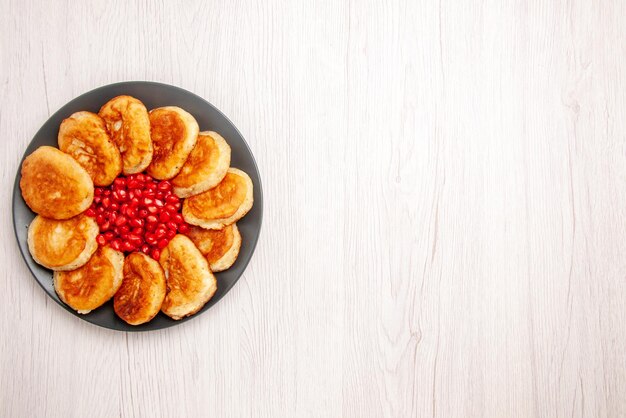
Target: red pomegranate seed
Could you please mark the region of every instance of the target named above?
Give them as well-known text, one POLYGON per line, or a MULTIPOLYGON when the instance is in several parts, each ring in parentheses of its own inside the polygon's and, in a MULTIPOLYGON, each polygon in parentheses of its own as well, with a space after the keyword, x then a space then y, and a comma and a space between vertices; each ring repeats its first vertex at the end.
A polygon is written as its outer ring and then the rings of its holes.
POLYGON ((103 231, 105 231, 109 229, 110 227, 110 222, 108 221, 104 221, 100 226, 100 230, 103 231))
POLYGON ((167 232, 165 229, 159 228, 155 231, 154 236, 157 240, 159 240, 165 237, 167 232))
POLYGON ((134 196, 139 198, 140 197, 142 196, 143 192, 141 189, 138 189, 134 190, 134 196))
POLYGON ((184 223, 178 226, 178 232, 185 234, 189 232, 190 228, 188 224, 184 223))
POLYGON ((129 225, 132 227, 139 228, 144 226, 144 220, 142 219, 135 218, 131 218, 129 222, 129 225))
POLYGON ((96 239, 96 240, 99 245, 105 245, 106 241, 104 236, 101 234, 99 234, 96 239))
POLYGON ((110 210, 114 211, 118 211, 119 209, 119 204, 115 202, 112 202, 109 208, 110 210))
POLYGON ((165 198, 168 203, 174 203, 179 201, 179 198, 177 196, 173 195, 170 195, 165 198))
POLYGON ((181 202, 179 201, 177 202, 175 202, 174 205, 175 210, 178 211, 181 207, 181 202))
POLYGON ((106 208, 108 208, 110 206, 111 202, 110 198, 108 197, 104 197, 101 202, 103 207, 106 208))
POLYGON ((93 202, 96 204, 100 204, 102 199, 102 197, 100 196, 95 196, 93 202))
POLYGON ((143 205, 145 206, 149 206, 153 204, 154 202, 154 200, 150 198, 146 197, 144 197, 142 201, 143 205))
POLYGON ((141 236, 139 237, 143 236, 144 232, 144 229, 140 227, 135 227, 137 228, 133 228, 131 232, 136 235, 141 236))
POLYGON ((160 257, 161 251, 157 248, 155 249, 153 249, 151 253, 152 258, 158 261, 160 257))
POLYGON ((142 244, 142 240, 140 236, 138 235, 130 234, 125 238, 135 246, 139 246, 142 244))
POLYGON ((140 199, 136 196, 130 200, 130 206, 133 207, 138 207, 140 204, 140 199))
POLYGON ((177 210, 174 204, 172 203, 168 203, 164 208, 164 210, 168 212, 173 213, 177 212, 177 210))
POLYGON ((102 196, 110 196, 111 192, 112 191, 108 189, 104 189, 102 194, 104 195, 102 196))
POLYGON ((159 209, 155 206, 148 206, 147 209, 149 213, 154 214, 158 213, 159 211, 159 209))
POLYGON ((119 201, 125 201, 127 198, 127 194, 126 190, 122 189, 121 189, 116 193, 118 193, 118 197, 119 201))
POLYGON ((161 249, 165 248, 168 244, 168 239, 164 239, 166 238, 159 240, 157 244, 158 248, 161 249))
POLYGON ((105 212, 106 216, 111 223, 113 223, 115 222, 118 215, 117 212, 105 212))
POLYGON ((111 248, 117 251, 121 251, 121 242, 119 239, 115 239, 110 242, 110 244, 111 248))
POLYGON ((154 245, 157 243, 157 239, 154 235, 146 233, 144 237, 145 242, 150 245, 154 245))
POLYGON ((165 211, 164 211, 159 214, 159 221, 164 223, 169 221, 171 218, 171 214, 165 211))
POLYGON ((175 231, 177 230, 178 224, 174 222, 170 221, 171 222, 167 222, 166 225, 168 229, 175 231))
POLYGON ((143 209, 141 209, 140 211, 139 209, 138 216, 141 218, 146 218, 148 215, 149 214, 147 210, 143 209))
POLYGON ((136 247, 129 241, 125 241, 122 246, 123 250, 127 252, 129 252, 135 250, 136 247))
POLYGON ((141 182, 137 181, 139 180, 132 180, 128 181, 127 186, 130 189, 137 189, 141 187, 141 182))
POLYGON ((176 231, 172 230, 168 230, 166 234, 166 238, 169 240, 173 239, 176 235, 176 231))
POLYGON ((119 231, 118 235, 122 236, 129 233, 130 231, 130 229, 128 225, 124 225, 119 227, 119 231))
POLYGON ((127 223, 127 219, 124 215, 120 215, 115 219, 115 223, 118 227, 119 226, 123 225, 127 223))
POLYGON ((180 224, 184 222, 184 220, 181 214, 179 213, 175 213, 172 217, 172 221, 178 224, 180 224))
POLYGON ((104 207, 100 206, 96 209, 96 210, 97 213, 102 214, 103 214, 105 210, 104 207))
POLYGON ((91 217, 95 217, 96 215, 96 211, 92 206, 85 211, 85 215, 91 217))
POLYGON ((157 227, 157 223, 156 222, 154 223, 146 223, 145 228, 147 231, 154 232, 157 227))
POLYGON ((112 231, 108 231, 103 234, 105 239, 107 242, 112 240, 115 236, 113 232, 112 231))
POLYGON ((160 191, 157 191, 155 194, 155 198, 161 200, 165 199, 164 198, 164 193, 160 191))
POLYGON ((115 179, 113 183, 114 186, 122 186, 126 184, 126 180, 124 178, 120 177, 119 177, 115 179))
POLYGON ((146 217, 146 222, 149 224, 154 224, 158 221, 157 217, 153 215, 150 215, 146 217))
POLYGON ((137 217, 137 209, 133 207, 130 207, 126 209, 125 213, 129 218, 133 218, 137 217))
POLYGON ((97 186, 94 190, 94 196, 101 196, 103 191, 103 189, 98 187, 97 186))
POLYGON ((154 205, 157 207, 162 208, 164 206, 164 202, 158 198, 154 200, 154 205))
POLYGON ((141 247, 140 251, 146 254, 148 253, 150 249, 149 245, 145 244, 144 243, 141 247))

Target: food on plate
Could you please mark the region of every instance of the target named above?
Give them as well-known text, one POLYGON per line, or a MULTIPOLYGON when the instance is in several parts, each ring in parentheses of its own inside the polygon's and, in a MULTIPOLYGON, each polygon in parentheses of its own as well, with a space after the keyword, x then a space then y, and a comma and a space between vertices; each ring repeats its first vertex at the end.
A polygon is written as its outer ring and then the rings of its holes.
POLYGON ((210 267, 213 272, 218 272, 223 271, 231 267, 237 259, 241 244, 241 236, 236 224, 236 222, 219 230, 210 230, 195 226, 191 226, 187 235, 201 252, 208 260, 210 267))
POLYGON ((151 110, 149 116, 154 153, 152 161, 146 172, 153 177, 160 180, 169 180, 176 176, 181 170, 186 160, 196 144, 199 128, 198 124, 193 116, 181 108, 173 106, 168 106, 151 110))
POLYGON ((85 265, 72 271, 55 271, 53 278, 55 290, 61 300, 79 313, 86 314, 102 305, 113 297, 122 283, 124 258, 123 253, 114 250, 107 246, 101 246, 85 265))
POLYGON ((174 187, 174 193, 181 198, 192 196, 203 192, 212 188, 221 182, 227 172, 230 165, 231 149, 222 136, 214 132, 199 132, 197 143, 184 164, 179 174, 171 180, 174 187))
POLYGON ((96 114, 85 111, 73 113, 61 123, 58 136, 58 142, 60 150, 72 156, 88 173, 96 186, 108 186, 119 175, 122 169, 122 160, 117 146, 111 142, 103 119, 96 114))
POLYGON ((222 181, 215 187, 205 192, 188 198, 184 201, 182 213, 185 220, 190 224, 200 226, 206 229, 220 229, 239 220, 251 209, 253 202, 253 185, 249 176, 245 172, 231 167, 222 181))
POLYGON ((48 146, 42 146, 26 157, 22 165, 20 185, 23 197, 27 205, 35 212, 45 217, 55 219, 67 219, 77 215, 87 209, 92 204, 94 193, 94 187, 92 179, 84 168, 70 156, 56 148, 48 146))
POLYGON ((218 282, 213 273, 229 269, 236 262, 243 240, 236 222, 246 215, 253 205, 253 183, 246 173, 230 166, 232 149, 221 135, 212 131, 199 132, 197 120, 184 110, 173 106, 156 108, 149 112, 140 100, 123 94, 108 101, 97 114, 86 111, 75 112, 62 121, 57 137, 59 149, 43 145, 25 158, 21 170, 20 188, 25 202, 37 215, 28 228, 28 248, 35 262, 53 271, 53 285, 60 299, 80 314, 87 314, 113 299, 113 311, 129 325, 140 325, 150 321, 160 312, 176 320, 195 314, 217 293, 218 282))
POLYGON ((112 99, 100 108, 99 115, 105 122, 109 135, 120 151, 123 164, 123 173, 127 175, 141 172, 147 168, 152 159, 153 149, 150 131, 150 122, 147 110, 141 101, 131 96, 123 95, 112 99))
POLYGON ((48 219, 41 216, 35 217, 28 228, 28 244, 30 252, 36 262, 41 265, 52 270, 61 271, 73 270, 84 265, 97 249, 96 237, 98 233, 98 226, 94 219, 83 215, 78 216, 65 220, 48 219))
POLYGON ((125 257, 123 269, 123 280, 121 285, 114 297, 114 310, 119 317, 131 325, 139 325, 147 322, 157 315, 161 308, 166 292, 165 275, 159 263, 143 253, 135 252, 125 257))
POLYGON ((165 273, 167 286, 167 292, 161 308, 162 312, 176 320, 193 314, 200 310, 211 298, 217 290, 217 282, 209 267, 208 262, 190 239, 183 235, 176 235, 163 250, 159 261, 165 273))

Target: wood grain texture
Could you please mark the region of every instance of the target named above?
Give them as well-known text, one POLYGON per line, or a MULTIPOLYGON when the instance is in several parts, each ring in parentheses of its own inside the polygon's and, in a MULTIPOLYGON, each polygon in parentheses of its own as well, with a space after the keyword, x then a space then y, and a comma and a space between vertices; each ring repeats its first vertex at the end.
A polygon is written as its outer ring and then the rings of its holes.
POLYGON ((626 417, 626 25, 626 3, 618 0, 438 1, 419 0, 321 1, 64 1, 2 0, 0 6, 0 212, 6 214, 0 222, 0 287, 0 415, 10 417, 160 416, 289 417, 626 417), (175 84, 201 95, 223 110, 243 132, 260 166, 266 203, 264 225, 257 251, 242 280, 221 303, 197 319, 161 332, 125 334, 100 329, 71 316, 50 300, 30 276, 14 242, 10 212, 13 180, 26 145, 49 115, 72 98, 95 87, 117 81, 146 79, 175 84))

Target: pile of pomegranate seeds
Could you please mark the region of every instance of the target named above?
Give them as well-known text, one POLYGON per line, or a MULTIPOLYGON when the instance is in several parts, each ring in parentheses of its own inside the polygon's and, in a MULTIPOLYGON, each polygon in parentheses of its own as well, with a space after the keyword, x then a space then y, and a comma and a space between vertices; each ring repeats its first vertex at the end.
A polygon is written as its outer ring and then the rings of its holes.
POLYGON ((172 184, 168 181, 157 181, 145 174, 136 174, 126 177, 118 177, 109 187, 96 187, 94 191, 94 200, 92 206, 84 213, 88 216, 94 217, 99 226, 100 234, 96 237, 99 245, 108 245, 115 250, 126 252, 140 251, 149 255, 156 260, 160 258, 161 251, 178 232, 185 233, 189 231, 189 226, 185 222, 180 212, 182 202, 172 191, 172 184))

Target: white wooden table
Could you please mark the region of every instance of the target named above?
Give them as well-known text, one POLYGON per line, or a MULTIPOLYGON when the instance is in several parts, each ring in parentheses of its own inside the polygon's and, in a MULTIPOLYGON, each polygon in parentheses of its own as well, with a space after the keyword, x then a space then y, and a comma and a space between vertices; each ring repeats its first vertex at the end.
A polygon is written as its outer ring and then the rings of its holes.
POLYGON ((0 211, 5 215, 0 223, 0 417, 190 416, 235 417, 626 417, 626 2, 619 0, 453 1, 403 0, 353 1, 62 1, 0 0, 0 211), (97 86, 124 80, 156 80, 186 88, 208 99, 227 114, 246 136, 260 167, 265 195, 264 227, 254 258, 237 286, 212 310, 182 325, 159 332, 127 334, 100 329, 69 314, 47 297, 30 275, 15 245, 10 211, 12 186, 20 157, 37 129, 51 113, 74 97, 97 86))

